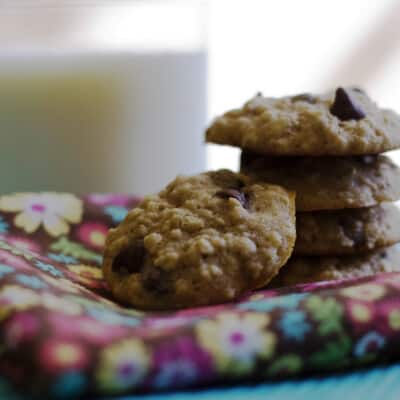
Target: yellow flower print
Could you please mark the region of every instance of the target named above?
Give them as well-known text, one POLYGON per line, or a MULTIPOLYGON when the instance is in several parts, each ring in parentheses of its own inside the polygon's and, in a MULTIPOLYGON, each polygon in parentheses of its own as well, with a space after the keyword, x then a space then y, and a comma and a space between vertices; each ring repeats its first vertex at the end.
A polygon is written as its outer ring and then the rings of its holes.
POLYGON ((248 301, 256 301, 265 299, 265 298, 264 294, 260 293, 258 293, 251 295, 248 299, 248 301))
POLYGON ((0 196, 0 211, 17 213, 14 220, 15 225, 28 233, 34 233, 42 224, 47 233, 55 237, 68 233, 70 228, 68 223, 75 224, 81 221, 83 209, 81 200, 71 194, 47 193, 16 193, 18 194, 0 196))
POLYGON ((374 301, 380 299, 385 293, 385 288, 384 286, 372 283, 368 283, 366 284, 362 284, 342 289, 340 292, 344 296, 359 300, 368 301, 374 301))
POLYGON ((9 285, 3 287, 0 291, 0 307, 8 306, 9 308, 19 310, 24 310, 35 306, 40 303, 40 295, 35 292, 35 291, 15 285, 9 285))
POLYGON ((69 265, 67 266, 70 271, 75 272, 78 276, 82 277, 87 278, 90 280, 95 279, 95 280, 99 280, 103 279, 103 271, 98 267, 92 267, 89 265, 69 265))
POLYGON ((90 287, 94 284, 99 284, 99 281, 103 281, 103 272, 100 267, 92 267, 88 265, 68 265, 67 267, 70 271, 74 273, 71 279, 79 284, 86 285, 90 287))
POLYGON ((0 321, 7 318, 10 315, 11 311, 10 307, 6 306, 0 306, 0 321))
POLYGON ((275 335, 265 329, 269 322, 268 316, 256 313, 248 313, 241 315, 234 313, 223 313, 217 316, 215 320, 207 320, 200 322, 196 328, 196 333, 200 344, 214 356, 217 367, 221 372, 230 372, 236 374, 242 374, 250 371, 253 367, 257 358, 267 358, 271 357, 274 351, 276 340, 275 335))
POLYGON ((353 318, 355 320, 362 323, 365 323, 370 321, 372 317, 371 309, 366 305, 361 303, 355 303, 350 305, 350 311, 353 318))
POLYGON ((107 347, 100 355, 99 366, 96 372, 96 379, 100 387, 106 392, 111 393, 136 387, 144 378, 148 370, 150 362, 150 355, 144 344, 138 339, 133 338, 124 340, 107 347))
POLYGON ((398 309, 396 309, 391 311, 388 317, 390 327, 394 330, 400 330, 400 310, 398 309))

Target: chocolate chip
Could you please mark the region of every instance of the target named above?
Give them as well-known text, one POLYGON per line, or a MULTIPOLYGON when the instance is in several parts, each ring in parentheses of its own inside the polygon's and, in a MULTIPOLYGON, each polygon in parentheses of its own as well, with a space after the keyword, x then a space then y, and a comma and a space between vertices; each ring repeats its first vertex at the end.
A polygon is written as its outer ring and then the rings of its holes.
POLYGON ((291 97, 291 101, 294 102, 300 102, 298 101, 306 102, 311 104, 315 104, 317 102, 317 98, 311 94, 307 93, 304 93, 291 97))
POLYGON ((359 120, 365 117, 366 115, 360 107, 355 103, 354 99, 352 99, 350 94, 343 88, 339 87, 336 91, 334 101, 330 109, 331 114, 337 117, 342 121, 353 120, 359 120))
POLYGON ((170 288, 170 283, 167 277, 167 273, 158 267, 151 265, 147 265, 142 274, 141 280, 142 280, 143 287, 147 290, 161 294, 169 293, 171 286, 170 288))
POLYGON ((234 189, 225 189, 218 191, 215 195, 224 199, 233 198, 237 200, 245 209, 248 209, 249 205, 249 200, 245 193, 241 191, 234 189))
POLYGON ((137 241, 124 249, 116 256, 112 264, 112 270, 117 273, 126 274, 138 273, 141 271, 146 252, 142 241, 137 241))
POLYGON ((112 265, 113 271, 124 275, 136 273, 140 273, 141 278, 140 278, 144 288, 151 291, 161 294, 168 292, 170 289, 170 282, 167 278, 167 273, 158 267, 153 265, 152 261, 145 248, 142 240, 139 240, 128 247, 124 249, 116 256, 112 265))

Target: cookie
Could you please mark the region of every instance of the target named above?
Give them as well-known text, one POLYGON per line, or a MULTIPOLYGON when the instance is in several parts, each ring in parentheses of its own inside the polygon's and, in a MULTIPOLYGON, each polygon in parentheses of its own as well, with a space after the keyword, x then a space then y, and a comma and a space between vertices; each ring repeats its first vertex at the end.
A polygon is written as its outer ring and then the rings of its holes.
POLYGON ((400 245, 395 245, 360 255, 356 255, 337 257, 292 257, 287 264, 282 268, 280 274, 270 283, 270 287, 289 286, 304 283, 320 281, 346 279, 363 277, 385 272, 396 272, 400 271, 400 245))
POLYGON ((250 290, 264 286, 275 276, 291 254, 295 239, 295 203, 294 194, 276 185, 252 183, 247 177, 226 170, 214 171, 190 177, 178 177, 157 195, 147 197, 138 207, 129 212, 126 218, 117 228, 110 231, 106 241, 103 269, 105 277, 115 297, 122 302, 145 309, 169 309, 214 304, 232 300, 250 290))
POLYGON ((243 152, 241 158, 241 172, 252 175, 254 179, 281 185, 296 192, 296 207, 298 211, 331 210, 339 209, 368 207, 384 202, 397 201, 400 197, 400 169, 388 157, 381 155, 377 156, 373 155, 364 156, 342 157, 266 157, 257 155, 253 153, 243 152))
POLYGON ((330 211, 320 211, 296 214, 297 235, 294 253, 298 255, 340 255, 366 252, 400 242, 400 209, 395 204, 387 203, 373 207, 357 209, 330 211))
POLYGON ((335 90, 322 95, 304 94, 279 98, 269 98, 258 95, 249 101, 241 108, 230 111, 215 119, 206 132, 206 141, 214 143, 236 146, 267 155, 311 156, 334 155, 356 155, 375 154, 398 148, 400 144, 400 116, 393 111, 379 108, 367 95, 364 91, 354 88, 339 88, 335 90))

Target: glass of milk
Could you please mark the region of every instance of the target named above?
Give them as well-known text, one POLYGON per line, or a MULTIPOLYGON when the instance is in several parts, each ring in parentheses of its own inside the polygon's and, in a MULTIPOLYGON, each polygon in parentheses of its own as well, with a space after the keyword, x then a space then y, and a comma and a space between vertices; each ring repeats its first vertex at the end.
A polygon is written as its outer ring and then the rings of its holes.
POLYGON ((203 133, 206 122, 207 53, 206 48, 206 21, 207 5, 204 1, 120 0, 83 1, 59 0, 48 1, 22 0, 5 5, 0 16, 0 192, 54 190, 83 193, 112 191, 145 194, 158 191, 178 174, 189 174, 201 171, 205 166, 205 151, 203 143, 203 133))

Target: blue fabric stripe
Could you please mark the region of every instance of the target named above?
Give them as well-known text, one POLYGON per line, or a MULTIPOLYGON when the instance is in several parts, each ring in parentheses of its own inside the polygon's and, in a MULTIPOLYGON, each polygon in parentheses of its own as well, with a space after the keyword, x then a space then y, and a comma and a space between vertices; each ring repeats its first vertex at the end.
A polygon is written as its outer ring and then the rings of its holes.
POLYGON ((291 381, 280 383, 261 384, 251 387, 237 387, 230 389, 216 389, 191 392, 183 392, 167 394, 121 397, 117 400, 135 400, 139 399, 148 400, 241 400, 336 400, 344 400, 348 399, 355 400, 400 400, 400 364, 395 366, 378 368, 330 377, 291 381))

